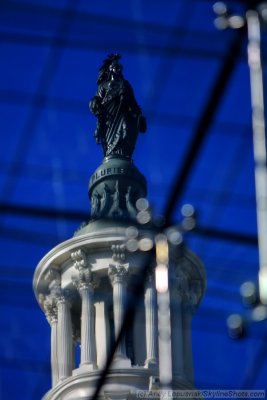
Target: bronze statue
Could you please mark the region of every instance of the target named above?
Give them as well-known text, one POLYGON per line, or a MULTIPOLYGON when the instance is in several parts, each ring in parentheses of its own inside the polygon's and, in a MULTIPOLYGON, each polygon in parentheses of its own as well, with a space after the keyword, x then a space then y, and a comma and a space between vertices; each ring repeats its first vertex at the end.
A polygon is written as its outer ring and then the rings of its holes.
POLYGON ((100 68, 97 82, 98 86, 97 94, 92 99, 89 104, 90 111, 96 116, 98 120, 96 130, 94 134, 97 143, 102 145, 103 151, 105 157, 114 156, 119 156, 131 159, 139 132, 146 132, 146 121, 138 104, 135 99, 132 87, 128 81, 124 79, 122 72, 122 66, 119 61, 121 56, 117 54, 111 54, 104 61, 100 68))

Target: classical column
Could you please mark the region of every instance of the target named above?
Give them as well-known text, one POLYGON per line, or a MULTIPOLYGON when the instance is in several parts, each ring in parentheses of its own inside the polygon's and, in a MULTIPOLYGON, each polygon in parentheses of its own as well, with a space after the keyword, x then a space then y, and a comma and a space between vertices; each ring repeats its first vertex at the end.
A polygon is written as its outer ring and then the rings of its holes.
POLYGON ((145 366, 149 368, 150 367, 155 367, 157 364, 157 357, 158 353, 157 344, 157 330, 158 332, 157 323, 157 308, 156 310, 157 296, 154 281, 152 273, 150 273, 147 278, 147 282, 145 292, 145 310, 146 332, 146 357, 145 366))
POLYGON ((82 302, 81 327, 81 365, 89 365, 92 369, 96 369, 96 354, 95 331, 95 317, 94 312, 93 293, 94 291, 93 284, 91 283, 80 282, 79 291, 81 296, 82 302))
POLYGON ((80 367, 85 367, 88 369, 93 370, 97 368, 96 357, 95 323, 94 301, 93 297, 95 285, 97 287, 97 281, 91 270, 91 265, 87 264, 86 253, 80 249, 71 254, 72 259, 75 261, 74 266, 79 272, 79 276, 78 279, 74 279, 73 282, 79 291, 81 298, 81 354, 80 367))
MULTIPOLYGON (((127 285, 128 269, 128 265, 110 265, 108 272, 113 288, 113 307, 114 321, 115 339, 117 339, 121 329, 124 317, 125 311, 126 289, 127 285)), ((131 362, 126 355, 125 336, 123 336, 120 341, 117 347, 115 355, 114 360, 118 365, 122 366, 127 367, 131 366, 131 362)))
POLYGON ((57 312, 57 308, 51 317, 50 321, 51 329, 51 358, 52 378, 52 387, 53 387, 57 384, 59 379, 58 356, 57 351, 58 353, 58 333, 57 326, 58 328, 57 312))
POLYGON ((95 303, 95 334, 96 344, 97 364, 98 368, 102 369, 105 367, 109 352, 110 327, 108 319, 108 307, 107 302, 103 301, 99 301, 95 303))
POLYGON ((73 349, 72 328, 70 308, 70 304, 67 298, 66 299, 66 294, 62 293, 60 297, 59 296, 57 300, 58 312, 58 330, 57 335, 58 339, 58 349, 59 371, 59 380, 61 381, 72 375, 73 359, 73 349))
POLYGON ((43 305, 45 314, 48 321, 51 327, 51 359, 52 381, 52 388, 57 384, 59 379, 58 356, 58 340, 57 333, 58 329, 57 308, 57 304, 55 298, 51 296, 43 296, 39 299, 43 305))

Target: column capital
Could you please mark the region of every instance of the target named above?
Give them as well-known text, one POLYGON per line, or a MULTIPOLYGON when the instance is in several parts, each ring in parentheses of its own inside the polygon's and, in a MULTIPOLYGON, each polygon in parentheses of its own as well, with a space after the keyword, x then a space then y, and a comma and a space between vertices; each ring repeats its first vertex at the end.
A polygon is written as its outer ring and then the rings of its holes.
POLYGON ((98 287, 100 280, 96 275, 97 274, 93 273, 92 274, 91 267, 89 266, 79 270, 79 273, 78 278, 74 277, 72 279, 73 285, 77 288, 79 292, 86 289, 90 289, 93 292, 96 287, 98 287))
POLYGON ((112 284, 119 282, 123 283, 127 283, 129 271, 129 265, 127 264, 123 265, 119 264, 118 265, 110 264, 108 270, 108 275, 112 284))
POLYGON ((74 295, 71 290, 67 289, 64 289, 60 288, 60 290, 57 294, 56 299, 57 305, 64 303, 71 307, 71 301, 73 300, 74 296, 74 295))
POLYGON ((50 325, 57 322, 58 319, 57 314, 57 302, 55 297, 51 295, 46 295, 42 294, 39 296, 39 300, 42 306, 43 306, 44 312, 48 321, 50 325))
POLYGON ((81 249, 79 249, 71 253, 71 257, 74 261, 74 268, 78 270, 79 272, 78 278, 74 278, 72 279, 73 283, 79 291, 87 289, 91 289, 93 291, 95 287, 99 286, 99 280, 96 276, 96 275, 92 273, 92 266, 87 262, 86 253, 81 249))
POLYGON ((61 289, 61 276, 60 272, 56 267, 52 267, 47 273, 45 276, 45 280, 49 282, 48 286, 49 290, 50 293, 52 297, 57 297, 60 295, 61 289))
POLYGON ((82 290, 89 289, 93 292, 95 288, 99 286, 100 280, 96 275, 91 272, 89 268, 86 268, 84 271, 79 273, 79 277, 77 278, 73 278, 73 280, 72 280, 74 285, 78 290, 80 293, 82 290))

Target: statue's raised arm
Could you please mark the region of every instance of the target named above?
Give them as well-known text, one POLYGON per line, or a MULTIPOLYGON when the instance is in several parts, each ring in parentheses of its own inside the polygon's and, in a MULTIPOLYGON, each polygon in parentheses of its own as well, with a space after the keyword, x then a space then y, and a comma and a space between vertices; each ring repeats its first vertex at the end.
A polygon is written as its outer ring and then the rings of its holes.
POLYGON ((132 87, 128 81, 124 79, 122 72, 122 66, 119 61, 121 56, 117 54, 111 54, 104 61, 100 68, 97 82, 98 86, 97 94, 92 99, 89 104, 90 111, 96 116, 98 120, 96 130, 94 134, 97 143, 102 145, 105 157, 116 156, 120 156, 131 159, 139 132, 146 132, 146 121, 138 104, 135 99, 132 87))

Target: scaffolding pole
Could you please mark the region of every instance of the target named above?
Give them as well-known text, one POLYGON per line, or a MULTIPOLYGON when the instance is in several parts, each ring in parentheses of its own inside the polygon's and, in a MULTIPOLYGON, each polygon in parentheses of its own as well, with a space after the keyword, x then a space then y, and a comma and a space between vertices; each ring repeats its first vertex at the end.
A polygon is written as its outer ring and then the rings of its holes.
POLYGON ((259 291, 260 299, 263 304, 267 304, 267 177, 266 154, 266 136, 265 125, 264 102, 263 78, 261 56, 261 25, 259 13, 254 10, 249 10, 246 14, 248 33, 248 61, 250 72, 251 95, 252 111, 253 143, 254 150, 255 170, 256 203, 257 211, 258 240, 259 246, 259 261, 260 265, 259 272, 259 291))

